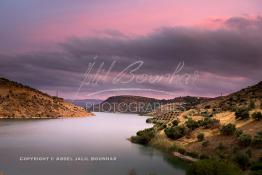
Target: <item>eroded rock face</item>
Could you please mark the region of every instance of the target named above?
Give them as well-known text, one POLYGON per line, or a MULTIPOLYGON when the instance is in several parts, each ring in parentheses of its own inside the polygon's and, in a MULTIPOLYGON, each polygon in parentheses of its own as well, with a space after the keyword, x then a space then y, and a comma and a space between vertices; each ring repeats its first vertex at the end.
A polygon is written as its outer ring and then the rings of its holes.
POLYGON ((66 102, 61 98, 51 96, 40 91, 24 85, 2 78, 0 78, 0 118, 16 118, 20 119, 25 118, 47 118, 70 117, 79 117, 90 116, 93 114, 81 107, 76 106, 70 103, 66 102))

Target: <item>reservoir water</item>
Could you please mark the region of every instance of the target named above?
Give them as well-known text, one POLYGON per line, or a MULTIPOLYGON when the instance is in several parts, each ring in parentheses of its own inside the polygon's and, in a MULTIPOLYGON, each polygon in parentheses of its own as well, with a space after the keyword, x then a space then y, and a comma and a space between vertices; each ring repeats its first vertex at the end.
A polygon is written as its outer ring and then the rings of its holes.
POLYGON ((151 125, 145 122, 146 117, 130 114, 100 113, 96 113, 96 116, 83 118, 72 118, 41 120, 5 120, 0 121, 0 171, 6 175, 132 175, 185 175, 183 163, 172 159, 167 155, 152 148, 130 143, 127 139, 139 130, 151 127, 151 125))

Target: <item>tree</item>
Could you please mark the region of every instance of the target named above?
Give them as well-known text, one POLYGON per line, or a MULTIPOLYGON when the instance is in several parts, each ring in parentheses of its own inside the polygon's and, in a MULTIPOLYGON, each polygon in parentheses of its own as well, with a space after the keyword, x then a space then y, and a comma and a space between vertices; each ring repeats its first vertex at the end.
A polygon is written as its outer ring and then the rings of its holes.
POLYGON ((243 133, 238 137, 238 141, 240 145, 246 147, 250 145, 252 141, 252 136, 248 134, 243 133))
POLYGON ((200 142, 204 140, 204 134, 203 133, 199 133, 197 136, 198 141, 200 142))
POLYGON ((250 118, 249 117, 249 113, 248 109, 242 108, 240 109, 238 109, 235 113, 236 119, 240 119, 241 120, 250 118))
POLYGON ((199 123, 191 118, 189 118, 185 123, 186 126, 192 130, 193 130, 199 127, 199 123))
POLYGON ((229 123, 229 124, 222 126, 221 130, 220 128, 220 133, 223 135, 233 135, 236 130, 236 128, 234 124, 229 123))
POLYGON ((243 153, 237 153, 233 158, 234 161, 238 164, 241 169, 245 170, 250 164, 250 160, 248 155, 243 153))
POLYGON ((262 148, 262 131, 258 132, 257 132, 252 141, 252 146, 260 148, 261 146, 262 148))
POLYGON ((154 137, 155 133, 154 128, 149 128, 147 129, 143 129, 145 130, 138 131, 136 136, 132 136, 130 140, 131 140, 131 142, 140 144, 144 144, 144 145, 148 144, 153 137, 154 137))
POLYGON ((216 119, 212 118, 204 118, 204 120, 199 121, 199 125, 202 126, 207 129, 209 128, 213 128, 221 126, 220 125, 220 121, 216 119))
POLYGON ((174 126, 166 128, 165 129, 164 131, 167 136, 168 137, 172 139, 178 139, 182 137, 186 134, 186 128, 183 126, 174 126))
POLYGON ((262 119, 262 115, 261 112, 254 112, 252 115, 252 117, 253 119, 258 121, 262 119))
POLYGON ((241 129, 236 129, 234 135, 234 136, 238 138, 243 132, 241 129))

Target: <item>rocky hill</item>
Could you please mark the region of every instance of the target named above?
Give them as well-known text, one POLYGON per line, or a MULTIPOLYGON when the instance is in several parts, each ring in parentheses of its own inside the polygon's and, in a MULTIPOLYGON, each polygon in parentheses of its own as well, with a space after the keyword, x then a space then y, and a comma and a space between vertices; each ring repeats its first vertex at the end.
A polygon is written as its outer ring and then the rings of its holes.
POLYGON ((24 85, 8 80, 4 78, 0 78, 0 118, 15 118, 19 119, 28 118, 47 118, 70 117, 76 117, 89 116, 93 114, 89 112, 83 108, 76 106, 70 103, 66 102, 61 98, 51 96, 40 91, 24 85))

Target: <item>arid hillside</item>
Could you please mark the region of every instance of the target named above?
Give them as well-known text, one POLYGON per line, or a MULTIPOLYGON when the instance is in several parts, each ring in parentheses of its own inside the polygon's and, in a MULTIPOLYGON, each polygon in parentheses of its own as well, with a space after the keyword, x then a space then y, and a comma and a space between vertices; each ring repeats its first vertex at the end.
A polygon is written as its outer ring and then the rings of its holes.
POLYGON ((218 97, 204 103, 202 103, 197 107, 200 108, 211 109, 215 109, 223 111, 234 111, 238 108, 248 108, 261 107, 262 91, 262 81, 253 86, 250 86, 241 90, 226 96, 218 97))
POLYGON ((131 140, 136 143, 148 144, 164 149, 172 150, 174 152, 178 152, 182 154, 191 156, 198 159, 203 158, 220 158, 232 161, 234 161, 240 157, 244 157, 248 156, 247 161, 255 161, 262 157, 262 82, 259 83, 236 92, 229 95, 206 100, 194 106, 189 110, 167 107, 170 105, 174 105, 173 103, 162 106, 159 110, 165 108, 165 113, 159 113, 159 115, 155 115, 147 121, 155 123, 154 127, 137 133, 137 136, 132 137, 131 140))
POLYGON ((15 118, 19 119, 30 118, 47 118, 70 117, 77 117, 90 116, 93 114, 82 108, 74 105, 70 103, 66 102, 61 98, 51 96, 40 91, 24 85, 8 80, 4 78, 0 78, 0 118, 15 118))

